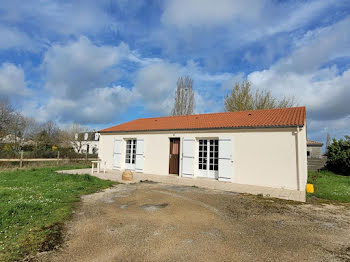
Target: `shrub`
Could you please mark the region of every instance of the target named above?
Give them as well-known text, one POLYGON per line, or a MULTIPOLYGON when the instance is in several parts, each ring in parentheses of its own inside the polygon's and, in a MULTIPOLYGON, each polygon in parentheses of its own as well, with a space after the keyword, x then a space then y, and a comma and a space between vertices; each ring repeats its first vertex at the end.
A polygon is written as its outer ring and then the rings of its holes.
POLYGON ((19 152, 13 149, 13 147, 9 144, 0 144, 0 158, 17 158, 19 156, 19 152))
POLYGON ((327 156, 328 154, 327 163, 327 169, 332 171, 343 175, 350 176, 350 136, 345 136, 345 139, 338 139, 340 140, 333 139, 333 140, 332 144, 328 146, 328 151, 327 156))

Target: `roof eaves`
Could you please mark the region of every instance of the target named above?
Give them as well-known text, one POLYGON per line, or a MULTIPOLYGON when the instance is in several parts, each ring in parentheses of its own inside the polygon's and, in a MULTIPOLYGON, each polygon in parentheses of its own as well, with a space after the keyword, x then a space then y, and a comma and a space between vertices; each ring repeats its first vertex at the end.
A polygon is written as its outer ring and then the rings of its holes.
POLYGON ((206 130, 214 130, 218 129, 220 130, 241 129, 252 129, 273 128, 285 128, 302 127, 305 125, 303 124, 298 124, 294 125, 279 125, 259 126, 250 126, 230 127, 221 127, 201 128, 194 128, 174 129, 153 129, 133 130, 126 130, 106 131, 100 130, 99 133, 128 133, 147 132, 168 131, 185 131, 206 130))
POLYGON ((307 143, 307 146, 312 146, 310 147, 315 146, 323 146, 323 143, 307 143))

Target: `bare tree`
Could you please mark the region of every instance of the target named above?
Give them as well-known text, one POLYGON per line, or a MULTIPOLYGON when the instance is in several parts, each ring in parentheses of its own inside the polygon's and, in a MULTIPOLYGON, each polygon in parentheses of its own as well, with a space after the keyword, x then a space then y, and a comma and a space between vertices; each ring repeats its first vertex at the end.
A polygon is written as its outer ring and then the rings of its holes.
POLYGON ((25 117, 12 106, 7 99, 2 99, 0 102, 0 138, 7 143, 11 144, 12 148, 16 151, 20 150, 26 141, 33 139, 38 131, 38 125, 33 118, 25 117))
POLYGON ((1 99, 0 102, 0 138, 2 138, 9 134, 8 131, 9 126, 15 114, 15 110, 14 109, 7 99, 1 99))
POLYGON ((34 140, 36 135, 40 130, 40 126, 34 118, 30 117, 25 117, 25 127, 23 131, 23 136, 25 141, 29 142, 34 140))
POLYGON ((184 77, 186 78, 179 77, 178 81, 177 82, 177 88, 175 93, 175 97, 174 106, 171 112, 171 115, 190 115, 194 113, 195 105, 195 101, 193 89, 193 80, 188 76, 184 77))
POLYGON ((67 146, 72 147, 74 148, 76 152, 80 153, 82 149, 85 144, 86 143, 82 134, 88 131, 88 128, 84 126, 74 123, 65 130, 65 142, 67 146))
POLYGON ((8 135, 7 137, 7 141, 11 144, 13 149, 16 151, 20 151, 20 150, 24 143, 24 131, 26 128, 26 118, 20 114, 18 113, 14 113, 11 118, 11 122, 7 125, 7 130, 6 130, 8 135))
POLYGON ((272 96, 271 92, 267 90, 256 90, 254 93, 251 88, 251 83, 248 81, 244 81, 242 84, 236 83, 230 94, 225 97, 225 111, 237 111, 250 110, 267 109, 280 108, 291 107, 295 105, 295 101, 294 97, 285 97, 280 100, 272 96))
POLYGON ((48 121, 40 125, 38 133, 36 134, 34 139, 37 144, 43 146, 50 147, 54 145, 56 146, 60 144, 61 140, 61 131, 57 125, 54 121, 48 121))

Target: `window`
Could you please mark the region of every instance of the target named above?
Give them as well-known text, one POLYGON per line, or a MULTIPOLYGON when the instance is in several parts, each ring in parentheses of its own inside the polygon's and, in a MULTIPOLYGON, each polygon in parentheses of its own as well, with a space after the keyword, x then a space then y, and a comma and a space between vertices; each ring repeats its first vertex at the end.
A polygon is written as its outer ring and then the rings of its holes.
POLYGON ((130 164, 135 164, 136 158, 136 139, 130 139, 126 140, 126 148, 125 163, 130 164))
POLYGON ((213 170, 217 171, 218 169, 218 140, 209 140, 210 148, 209 166, 209 170, 213 170))
POLYGON ((95 140, 98 140, 99 138, 99 133, 95 133, 95 140))
POLYGON ((218 171, 218 157, 219 159, 218 153, 219 147, 218 140, 216 139, 209 139, 211 140, 205 139, 201 139, 200 138, 199 143, 198 168, 201 170, 207 170, 218 171))
POLYGON ((310 151, 307 151, 307 156, 310 156, 310 151))
POLYGON ((207 140, 199 140, 199 169, 203 169, 206 170, 207 168, 207 140))

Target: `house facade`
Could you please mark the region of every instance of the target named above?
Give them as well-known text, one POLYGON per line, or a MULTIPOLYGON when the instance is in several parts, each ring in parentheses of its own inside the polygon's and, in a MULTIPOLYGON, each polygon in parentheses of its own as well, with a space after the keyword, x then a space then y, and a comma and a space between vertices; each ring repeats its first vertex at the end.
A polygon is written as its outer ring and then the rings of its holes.
POLYGON ((148 174, 167 175, 172 174, 184 177, 195 178, 204 178, 243 184, 305 191, 307 172, 305 111, 304 107, 292 108, 235 112, 139 119, 109 128, 100 131, 100 142, 99 157, 108 169, 131 170, 148 174))
POLYGON ((88 132, 76 133, 75 136, 74 142, 72 142, 72 145, 75 151, 75 152, 80 153, 97 154, 99 149, 99 143, 100 135, 98 132, 92 131, 94 132, 88 132))
POLYGON ((322 158, 322 149, 323 143, 307 139, 307 157, 310 158, 322 158))

